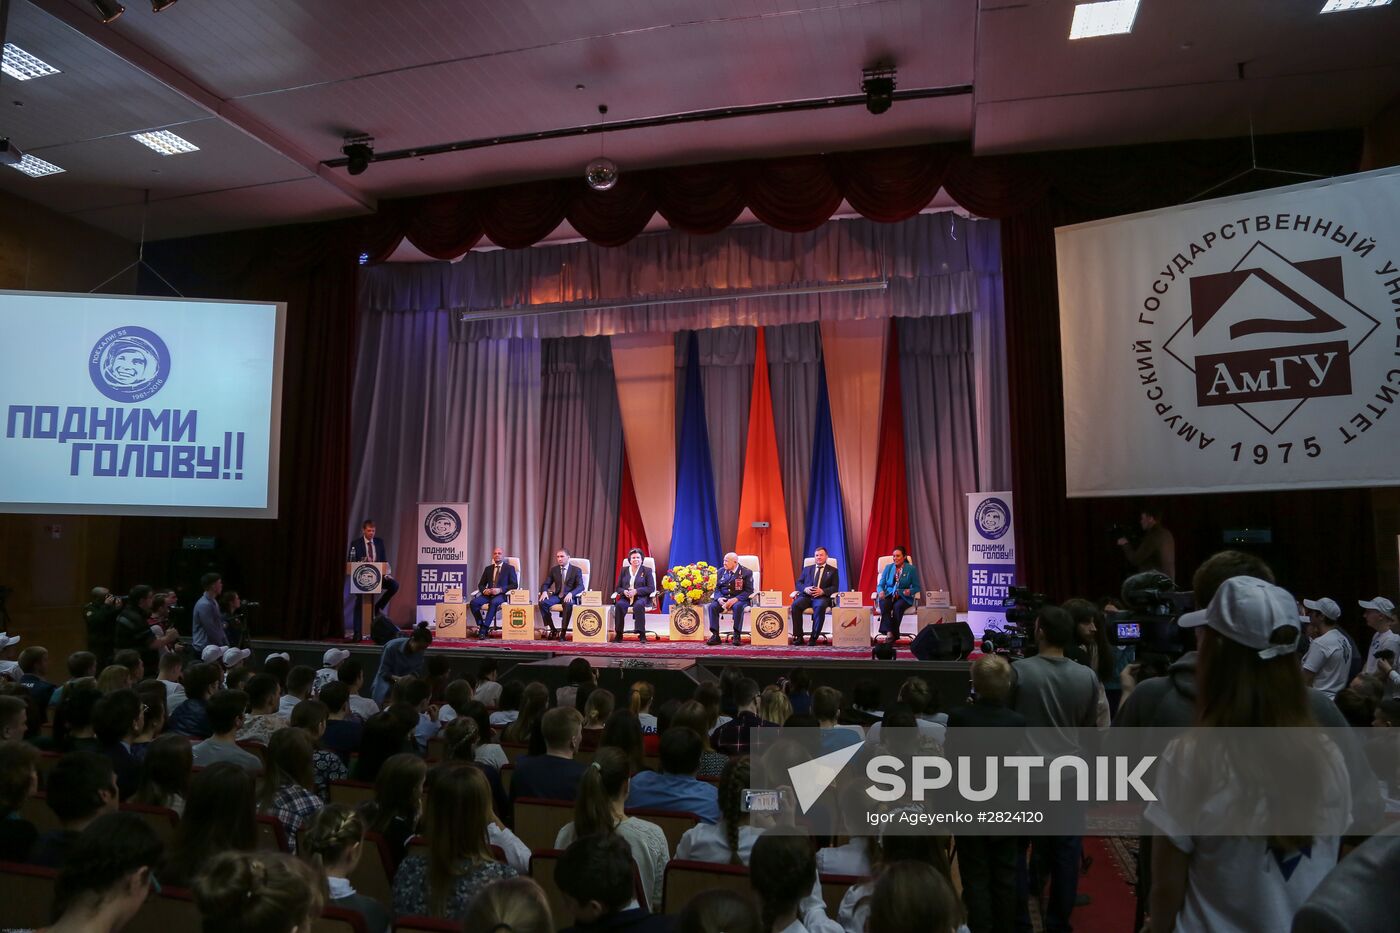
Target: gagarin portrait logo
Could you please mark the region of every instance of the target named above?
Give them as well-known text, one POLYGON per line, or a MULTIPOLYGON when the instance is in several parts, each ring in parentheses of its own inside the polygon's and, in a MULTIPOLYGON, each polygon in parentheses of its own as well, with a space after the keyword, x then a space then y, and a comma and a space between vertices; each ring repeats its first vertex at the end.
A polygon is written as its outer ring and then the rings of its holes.
POLYGON ((1011 526, 1010 509, 1003 500, 994 497, 986 499, 979 504, 975 512, 974 519, 978 531, 983 538, 993 541, 1004 536, 1011 526))
POLYGON ((680 634, 688 636, 694 634, 700 630, 700 614, 692 607, 679 607, 674 610, 672 617, 676 629, 680 634))
POLYGON ((455 510, 445 507, 438 507, 431 510, 426 517, 424 524, 425 533, 433 540, 440 544, 448 544, 457 538, 461 530, 461 519, 455 510))
POLYGON ((578 613, 575 620, 575 628, 580 635, 591 638, 597 635, 602 630, 603 624, 601 613, 595 609, 581 609, 578 613))
POLYGON ((89 374, 95 387, 106 397, 116 402, 131 403, 143 401, 155 395, 168 381, 171 368, 171 355, 165 343, 159 335, 143 327, 130 325, 110 330, 95 343, 89 355, 89 374))
POLYGON ((776 638, 783 632, 784 624, 783 615, 779 612, 771 610, 764 610, 759 612, 754 624, 755 630, 765 638, 770 639, 776 638))
POLYGON ((371 564, 362 564, 354 570, 354 582, 356 589, 362 592, 372 592, 381 586, 381 575, 379 570, 371 564))
POLYGON ((1231 406, 1271 435, 1279 431, 1309 399, 1352 395, 1353 387, 1351 357, 1381 323, 1347 299, 1342 255, 1326 255, 1294 260, 1259 240, 1253 242, 1229 271, 1194 276, 1189 279, 1189 314, 1164 345, 1167 354, 1194 373, 1196 406, 1231 406))
POLYGON ((458 608, 454 606, 443 609, 442 620, 438 630, 444 630, 455 626, 458 622, 462 620, 463 612, 458 608))

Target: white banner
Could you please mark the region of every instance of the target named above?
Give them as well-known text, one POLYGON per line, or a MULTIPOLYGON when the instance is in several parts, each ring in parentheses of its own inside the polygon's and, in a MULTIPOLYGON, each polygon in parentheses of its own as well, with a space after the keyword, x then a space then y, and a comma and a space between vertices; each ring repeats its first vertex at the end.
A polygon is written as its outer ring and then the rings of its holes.
POLYGON ((980 638, 988 624, 998 629, 1005 621, 1005 603, 1008 589, 1016 584, 1015 539, 1011 492, 1006 492, 968 493, 968 573, 969 577, 967 621, 975 636, 980 638))
POLYGON ((467 579, 468 569, 465 534, 468 511, 468 503, 419 503, 417 529, 417 573, 415 621, 437 622, 437 604, 443 602, 448 591, 455 590, 461 595, 470 592, 471 586, 467 579))
POLYGON ((1391 485, 1399 483, 1400 413, 1387 415, 1400 395, 1400 170, 1391 169, 1057 229, 1056 234, 1063 359, 1067 490, 1070 497, 1291 488, 1391 485))
POLYGON ((0 368, 0 403, 4 409, 4 432, 0 436, 0 512, 276 518, 284 304, 124 296, 0 292, 0 322, 10 350, 0 368))

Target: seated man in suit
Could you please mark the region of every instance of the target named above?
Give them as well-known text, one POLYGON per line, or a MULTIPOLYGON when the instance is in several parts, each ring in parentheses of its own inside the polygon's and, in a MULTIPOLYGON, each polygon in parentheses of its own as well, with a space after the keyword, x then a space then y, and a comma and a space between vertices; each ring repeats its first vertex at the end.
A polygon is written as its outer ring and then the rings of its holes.
POLYGON ((880 612, 880 634, 888 639, 899 636, 902 615, 914 607, 917 595, 921 589, 921 583, 916 569, 908 558, 907 549, 903 545, 893 548, 894 560, 881 571, 874 597, 880 612))
POLYGON ((506 601, 508 592, 519 587, 518 576, 514 567, 504 560, 503 549, 497 545, 492 552, 492 561, 483 571, 477 585, 477 595, 470 600, 469 608, 478 626, 477 638, 484 639, 488 637, 500 606, 506 601))
POLYGON ((743 624, 743 614, 753 596, 754 588, 752 572, 739 564, 737 555, 731 551, 723 557, 723 569, 719 572, 714 598, 708 607, 711 636, 707 644, 714 647, 720 644, 719 621, 721 613, 728 610, 732 613, 733 624, 731 642, 735 646, 740 646, 743 624))
MULTIPOLYGON (((375 520, 366 518, 362 523, 362 535, 352 540, 349 546, 349 561, 354 562, 387 562, 389 551, 382 538, 376 536, 375 520)), ((382 580, 382 592, 374 607, 376 614, 384 613, 388 604, 399 589, 399 585, 387 568, 382 580)))
POLYGON ((804 633, 803 612, 810 608, 813 615, 812 633, 808 644, 815 646, 823 629, 826 613, 831 603, 831 595, 839 586, 837 570, 827 564, 828 552, 823 546, 815 549, 814 564, 803 568, 797 584, 798 589, 791 594, 792 602, 790 610, 790 617, 796 645, 803 644, 804 633))
POLYGON ((566 549, 560 548, 556 553, 556 566, 551 568, 540 588, 537 610, 548 632, 547 639, 564 639, 567 635, 572 611, 579 595, 585 590, 581 570, 571 563, 571 556, 566 549), (556 605, 561 607, 561 621, 562 631, 556 629, 553 623, 551 608, 556 605))
POLYGON ((645 607, 656 591, 654 572, 643 564, 643 555, 640 549, 634 547, 628 553, 627 566, 621 570, 616 588, 611 598, 615 601, 614 642, 623 641, 624 615, 631 612, 639 642, 646 642, 645 621, 645 607))

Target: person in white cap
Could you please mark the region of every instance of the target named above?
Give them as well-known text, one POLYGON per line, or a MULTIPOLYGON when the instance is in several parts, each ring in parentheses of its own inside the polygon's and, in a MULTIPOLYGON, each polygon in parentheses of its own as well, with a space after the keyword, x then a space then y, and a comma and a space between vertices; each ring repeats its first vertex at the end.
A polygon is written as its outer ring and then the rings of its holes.
MULTIPOLYGON (((1180 933, 1250 933, 1261 930, 1288 930, 1297 910, 1337 862, 1341 837, 1354 807, 1345 759, 1334 743, 1320 735, 1314 743, 1297 742, 1278 752, 1291 758, 1286 784, 1305 789, 1319 825, 1342 827, 1335 833, 1302 839, 1201 834, 1198 827, 1257 810, 1259 792, 1245 789, 1246 779, 1267 780, 1269 776, 1250 773, 1260 762, 1203 751, 1206 761, 1192 754, 1201 745, 1188 734, 1169 745, 1144 817, 1158 829, 1151 846, 1150 927, 1154 930, 1174 930, 1180 933), (1213 790, 1203 791, 1202 772, 1210 772, 1213 790)), ((1295 599, 1283 589, 1256 577, 1239 576, 1224 580, 1206 608, 1181 616, 1181 628, 1207 626, 1199 642, 1197 728, 1316 727, 1297 660, 1299 621, 1295 599)))
MULTIPOLYGON (((1373 637, 1367 653, 1367 657, 1362 673, 1380 672, 1380 662, 1386 659, 1385 652, 1390 652, 1387 663, 1392 669, 1396 667, 1396 657, 1400 655, 1400 635, 1391 630, 1396 622, 1396 608, 1391 600, 1382 596, 1377 596, 1372 599, 1360 601, 1359 605, 1363 610, 1363 621, 1376 633, 1373 637)), ((1383 676, 1388 676, 1388 672, 1382 672, 1383 676)))
POLYGON ((323 655, 323 667, 317 671, 313 686, 313 693, 318 694, 323 687, 338 680, 338 670, 341 664, 350 657, 350 652, 342 648, 329 648, 323 655))
POLYGON ((251 656, 251 650, 244 648, 227 647, 221 652, 220 661, 225 671, 226 676, 251 656))
POLYGON ((1338 626, 1341 615, 1340 606, 1331 598, 1324 597, 1317 600, 1303 600, 1302 604, 1308 616, 1311 642, 1302 663, 1304 682, 1335 700, 1336 694, 1347 686, 1354 650, 1350 640, 1338 626))
POLYGON ((22 673, 16 659, 18 652, 17 647, 21 640, 21 636, 0 632, 0 678, 5 678, 17 682, 21 679, 22 673))

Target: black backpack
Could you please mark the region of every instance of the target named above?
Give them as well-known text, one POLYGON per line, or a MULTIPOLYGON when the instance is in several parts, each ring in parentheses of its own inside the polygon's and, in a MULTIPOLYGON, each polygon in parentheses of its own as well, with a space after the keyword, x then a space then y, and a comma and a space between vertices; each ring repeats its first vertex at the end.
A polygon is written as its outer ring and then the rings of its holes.
POLYGON ((370 635, 373 642, 379 645, 384 645, 396 638, 402 637, 403 633, 399 629, 386 615, 376 614, 371 626, 370 635))

